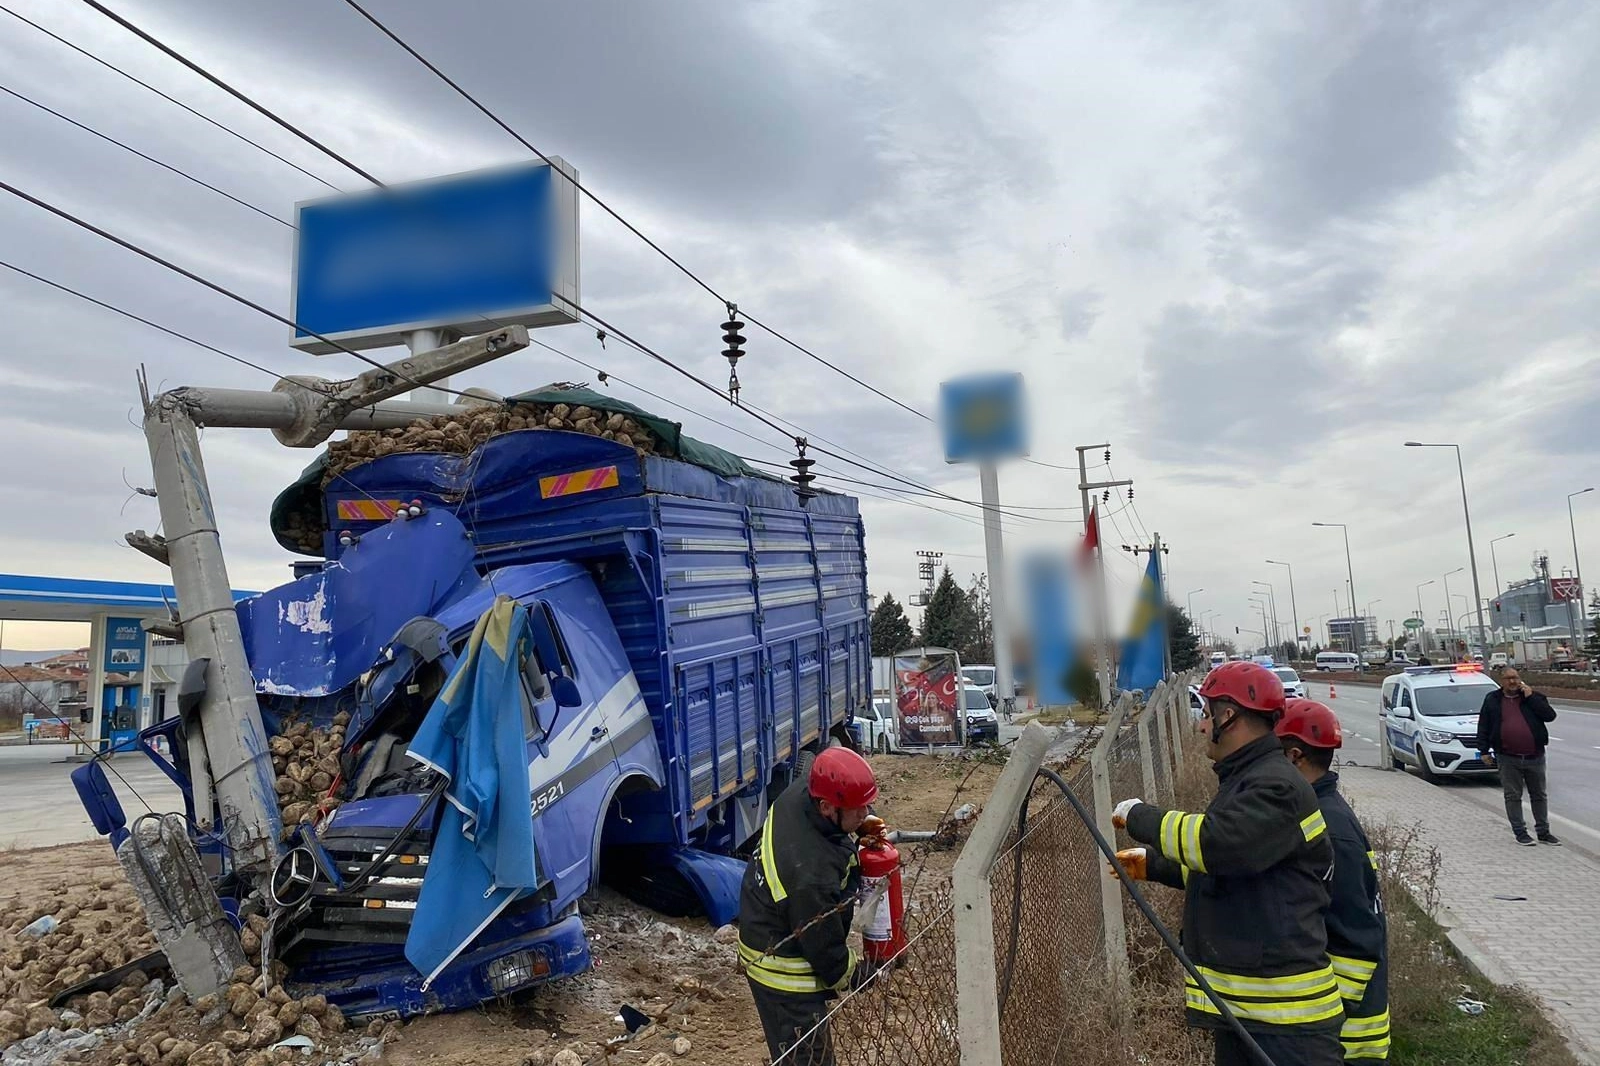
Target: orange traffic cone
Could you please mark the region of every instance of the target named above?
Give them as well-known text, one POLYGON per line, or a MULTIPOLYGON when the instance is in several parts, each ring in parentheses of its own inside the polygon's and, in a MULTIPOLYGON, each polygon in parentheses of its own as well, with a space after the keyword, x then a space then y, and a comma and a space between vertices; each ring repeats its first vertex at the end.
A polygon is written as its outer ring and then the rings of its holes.
POLYGON ((1336 686, 1331 682, 1329 688, 1330 688, 1329 699, 1337 699, 1336 686))

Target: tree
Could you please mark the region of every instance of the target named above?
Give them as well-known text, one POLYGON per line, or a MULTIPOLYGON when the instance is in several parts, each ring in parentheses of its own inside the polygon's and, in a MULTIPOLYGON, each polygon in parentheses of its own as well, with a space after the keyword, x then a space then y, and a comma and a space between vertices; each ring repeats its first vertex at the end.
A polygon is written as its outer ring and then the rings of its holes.
POLYGON ((1284 662, 1292 662, 1299 658, 1298 650, 1294 642, 1290 641, 1284 641, 1275 649, 1274 654, 1275 659, 1284 662))
POLYGON ((1088 655, 1080 654, 1070 667, 1065 682, 1065 689, 1079 705, 1091 710, 1099 710, 1102 705, 1099 681, 1095 668, 1088 655))
POLYGON ((890 593, 886 593, 875 609, 871 618, 870 641, 872 652, 876 655, 889 655, 914 646, 916 642, 915 632, 900 603, 890 593))
POLYGON ((978 621, 968 593, 957 584, 948 567, 946 567, 925 609, 920 640, 924 646, 950 648, 959 652, 972 646, 977 637, 978 621))
POLYGON ((1191 620, 1184 609, 1169 600, 1167 604, 1167 622, 1169 633, 1171 661, 1172 669, 1176 672, 1192 669, 1202 665, 1199 638, 1191 620))

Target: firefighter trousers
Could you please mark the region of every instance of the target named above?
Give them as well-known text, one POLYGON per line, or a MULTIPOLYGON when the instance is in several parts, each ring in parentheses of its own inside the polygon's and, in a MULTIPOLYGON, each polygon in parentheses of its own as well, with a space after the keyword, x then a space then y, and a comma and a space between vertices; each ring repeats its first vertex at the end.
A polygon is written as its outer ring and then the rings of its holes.
POLYGON ((829 995, 784 993, 750 981, 750 986, 771 1059, 776 1062, 787 1050, 790 1056, 782 1062, 786 1066, 836 1066, 828 1027, 823 1021, 829 1010, 833 997, 829 995))
MULTIPOLYGON (((1344 1066, 1344 1056, 1337 1032, 1303 1032, 1286 1026, 1286 1032, 1268 1032, 1252 1029, 1250 1033, 1275 1066, 1344 1066)), ((1261 1066, 1244 1042, 1230 1029, 1214 1030, 1216 1066, 1261 1066)))

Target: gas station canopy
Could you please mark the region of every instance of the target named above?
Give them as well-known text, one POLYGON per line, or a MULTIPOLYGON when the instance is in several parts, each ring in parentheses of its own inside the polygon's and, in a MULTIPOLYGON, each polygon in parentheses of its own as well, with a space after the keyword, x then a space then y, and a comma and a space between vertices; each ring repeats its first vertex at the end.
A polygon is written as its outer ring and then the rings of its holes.
MULTIPOLYGON (((20 575, 0 574, 0 618, 44 622, 92 622, 96 617, 116 612, 125 612, 136 615, 176 614, 177 594, 171 585, 20 575)), ((257 595, 253 592, 234 590, 235 601, 257 595)))

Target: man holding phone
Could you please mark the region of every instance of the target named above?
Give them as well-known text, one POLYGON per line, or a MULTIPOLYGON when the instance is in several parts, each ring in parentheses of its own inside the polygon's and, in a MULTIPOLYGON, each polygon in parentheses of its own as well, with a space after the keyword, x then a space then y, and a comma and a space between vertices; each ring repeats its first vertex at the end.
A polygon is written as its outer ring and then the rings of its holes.
POLYGON ((1545 750, 1550 738, 1545 724, 1557 717, 1547 698, 1524 683, 1516 669, 1507 665, 1499 675, 1500 690, 1487 693, 1479 713, 1477 747, 1483 762, 1500 770, 1506 813, 1518 844, 1536 847, 1536 840, 1529 835, 1523 819, 1522 798, 1525 786, 1528 793, 1538 841, 1555 846, 1561 842, 1549 831, 1545 750))

